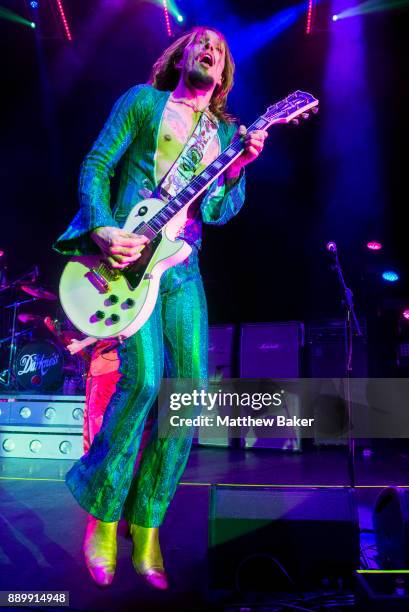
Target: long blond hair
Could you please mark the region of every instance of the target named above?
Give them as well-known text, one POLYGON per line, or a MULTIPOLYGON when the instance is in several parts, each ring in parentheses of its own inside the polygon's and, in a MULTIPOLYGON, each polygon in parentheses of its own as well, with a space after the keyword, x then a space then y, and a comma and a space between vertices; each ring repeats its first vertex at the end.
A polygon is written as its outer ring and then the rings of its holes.
POLYGON ((149 83, 159 90, 166 91, 173 91, 177 86, 180 76, 180 69, 176 67, 183 55, 185 47, 193 41, 197 35, 204 31, 209 30, 217 34, 224 44, 225 52, 225 63, 222 75, 222 84, 216 86, 211 99, 209 107, 210 111, 218 118, 229 123, 233 122, 233 117, 225 111, 228 94, 232 88, 235 66, 233 58, 225 38, 219 31, 213 28, 203 26, 194 28, 174 41, 162 54, 158 59, 153 66, 150 78, 149 83))

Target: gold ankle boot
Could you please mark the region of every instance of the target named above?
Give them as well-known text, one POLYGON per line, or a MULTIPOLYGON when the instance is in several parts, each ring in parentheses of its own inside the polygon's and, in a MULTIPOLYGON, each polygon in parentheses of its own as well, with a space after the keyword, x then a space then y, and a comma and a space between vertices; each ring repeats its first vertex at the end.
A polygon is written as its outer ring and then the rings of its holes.
POLYGON ((100 586, 106 586, 112 583, 116 567, 117 543, 117 530, 118 522, 102 522, 89 514, 86 530, 83 547, 84 554, 87 567, 94 581, 100 586))
POLYGON ((131 523, 130 531, 133 541, 133 545, 132 560, 135 571, 151 586, 157 589, 164 590, 168 589, 168 583, 166 574, 164 568, 162 556, 159 543, 159 528, 145 528, 131 523))

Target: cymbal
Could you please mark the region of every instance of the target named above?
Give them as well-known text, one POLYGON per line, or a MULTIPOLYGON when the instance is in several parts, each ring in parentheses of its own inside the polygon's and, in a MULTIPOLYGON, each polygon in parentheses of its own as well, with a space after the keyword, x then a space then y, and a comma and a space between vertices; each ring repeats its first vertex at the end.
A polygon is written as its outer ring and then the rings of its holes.
POLYGON ((53 301, 58 299, 56 295, 53 293, 37 285, 21 285, 21 289, 28 294, 41 299, 44 299, 53 301))
POLYGON ((21 313, 17 315, 17 317, 20 322, 24 324, 29 323, 40 324, 44 324, 44 318, 39 315, 28 313, 21 313))

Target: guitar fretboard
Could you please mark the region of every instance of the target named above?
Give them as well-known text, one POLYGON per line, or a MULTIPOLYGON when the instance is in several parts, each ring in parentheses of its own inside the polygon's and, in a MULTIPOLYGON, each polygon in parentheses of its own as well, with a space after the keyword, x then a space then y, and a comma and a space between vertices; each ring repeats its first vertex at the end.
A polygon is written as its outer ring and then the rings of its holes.
MULTIPOLYGON (((206 190, 209 185, 219 176, 240 156, 244 149, 244 143, 241 137, 234 141, 208 166, 187 185, 177 196, 164 203, 162 208, 150 220, 144 227, 151 234, 157 235, 164 227, 178 212, 191 203, 206 190)), ((302 113, 318 105, 318 101, 310 94, 300 91, 296 91, 283 100, 268 108, 267 112, 247 128, 247 132, 258 130, 266 130, 274 123, 287 123, 302 113)), ((134 230, 138 234, 139 227, 134 230)))
MULTIPOLYGON (((179 194, 168 202, 164 204, 163 208, 149 221, 148 225, 152 231, 156 234, 183 208, 194 201, 209 185, 232 164, 242 152, 244 148, 243 139, 239 138, 233 142, 208 166, 187 185, 179 194)), ((247 128, 248 132, 255 130, 266 129, 271 124, 272 120, 268 120, 261 116, 257 121, 247 128)))

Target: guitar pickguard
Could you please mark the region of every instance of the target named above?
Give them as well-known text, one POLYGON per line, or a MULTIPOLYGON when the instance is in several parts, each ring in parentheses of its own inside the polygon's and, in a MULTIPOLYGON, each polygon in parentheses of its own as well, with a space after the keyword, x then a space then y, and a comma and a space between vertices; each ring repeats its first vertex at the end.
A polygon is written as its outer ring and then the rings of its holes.
POLYGON ((132 290, 136 289, 144 276, 149 263, 153 255, 157 249, 162 239, 162 234, 160 233, 146 245, 141 252, 141 257, 133 264, 126 268, 122 273, 132 290))

